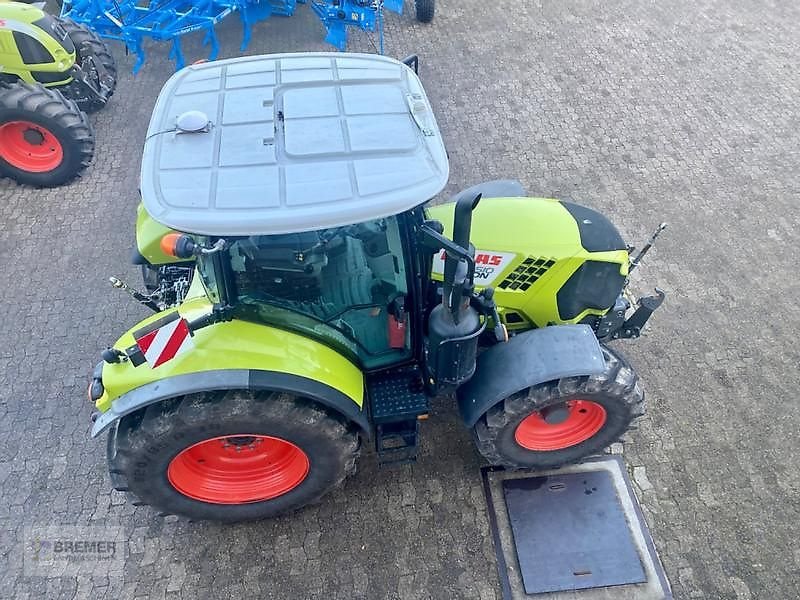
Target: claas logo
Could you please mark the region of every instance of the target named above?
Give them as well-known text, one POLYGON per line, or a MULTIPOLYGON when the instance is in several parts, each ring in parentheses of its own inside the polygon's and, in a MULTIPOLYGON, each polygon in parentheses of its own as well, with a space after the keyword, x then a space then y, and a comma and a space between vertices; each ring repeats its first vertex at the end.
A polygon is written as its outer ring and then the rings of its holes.
MULTIPOLYGON (((504 256, 485 253, 478 253, 475 257, 475 264, 478 265, 493 266, 497 266, 501 265, 504 256)), ((442 250, 440 258, 443 262, 446 258, 446 251, 442 250)))
POLYGON ((476 265, 500 266, 503 256, 488 254, 476 254, 475 261, 476 265))

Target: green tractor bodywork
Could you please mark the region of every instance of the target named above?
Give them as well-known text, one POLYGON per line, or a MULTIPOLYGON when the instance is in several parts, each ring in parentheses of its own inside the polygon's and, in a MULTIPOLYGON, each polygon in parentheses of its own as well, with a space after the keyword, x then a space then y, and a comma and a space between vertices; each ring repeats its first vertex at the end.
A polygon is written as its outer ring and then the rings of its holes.
POLYGON ((175 231, 163 225, 151 217, 147 212, 142 203, 137 206, 136 233, 136 239, 137 245, 135 259, 136 264, 165 265, 184 262, 180 259, 166 254, 161 247, 161 241, 164 236, 175 231))
MULTIPOLYGON (((472 225, 472 241, 475 246, 476 288, 493 286, 501 317, 508 330, 522 330, 554 324, 579 323, 604 316, 613 306, 621 287, 628 275, 629 256, 627 248, 616 229, 600 214, 580 206, 551 199, 529 198, 492 198, 475 209, 472 225), (582 239, 579 221, 592 217, 603 229, 604 234, 582 239), (568 284, 567 288, 559 300, 559 292, 568 284), (503 234, 500 241, 496 233, 502 230, 503 234)), ((157 266, 186 262, 164 252, 160 243, 164 236, 175 231, 152 219, 141 202, 136 210, 137 262, 157 266)), ((454 210, 453 202, 426 208, 427 216, 444 224, 444 235, 451 235, 454 210)), ((444 261, 444 250, 433 261, 433 279, 441 281, 444 261)))
MULTIPOLYGON (((604 315, 612 308, 628 274, 629 257, 626 246, 614 227, 602 216, 588 209, 557 200, 526 198, 492 198, 484 201, 474 210, 470 239, 475 247, 476 276, 475 284, 479 288, 491 285, 495 288, 495 299, 506 327, 516 331, 556 324, 591 322, 604 315), (587 219, 592 219, 593 231, 581 234, 581 223, 587 219)), ((446 236, 452 235, 453 203, 428 208, 429 215, 444 224, 446 236)), ((434 265, 434 274, 442 274, 443 260, 439 256, 434 265)))
POLYGON ((64 184, 79 176, 90 164, 94 154, 94 138, 91 125, 85 113, 104 105, 113 92, 116 82, 116 69, 114 60, 104 43, 89 29, 70 20, 54 17, 31 5, 15 2, 0 2, 0 177, 8 177, 21 183, 42 187, 50 187, 64 184))
POLYGON ((12 83, 18 81, 40 85, 58 90, 67 98, 75 101, 82 110, 91 111, 102 107, 113 93, 116 85, 116 65, 107 47, 93 31, 68 19, 57 18, 32 5, 15 2, 0 2, 0 82, 12 83))
POLYGON ((56 18, 31 5, 14 2, 1 2, 0 7, 0 75, 3 79, 16 78, 29 83, 39 83, 47 87, 55 87, 69 84, 73 79, 73 67, 76 61, 76 49, 63 26, 56 18))
POLYGON ((637 337, 664 294, 631 305, 624 294, 630 269, 637 264, 616 228, 596 211, 567 202, 527 197, 517 181, 487 182, 464 191, 450 204, 422 206, 445 186, 450 166, 422 84, 407 65, 379 56, 312 53, 245 58, 189 67, 170 78, 158 100, 145 144, 134 262, 143 266, 147 291, 143 294, 112 278, 112 282, 157 312, 119 337, 93 372, 88 394, 96 409, 92 436, 109 431, 108 459, 113 485, 163 509, 200 518, 235 520, 268 516, 301 506, 335 486, 354 468, 359 436, 373 439, 380 463, 415 460, 421 419, 427 416, 429 397, 455 391, 457 406, 481 453, 494 464, 546 468, 578 460, 611 444, 643 410, 643 394, 633 369, 605 341, 637 337))
MULTIPOLYGON (((232 381, 246 381, 245 388, 251 385, 254 374, 259 374, 265 382, 272 377, 277 381, 285 382, 290 379, 316 383, 315 388, 336 392, 332 405, 357 421, 362 420, 357 417, 363 404, 364 380, 362 372, 350 362, 328 347, 310 338, 274 328, 239 320, 235 320, 198 331, 191 338, 192 349, 157 367, 151 368, 146 364, 136 367, 129 361, 112 364, 102 363, 103 392, 95 401, 96 408, 103 414, 111 409, 113 401, 139 388, 155 383, 163 386, 164 382, 188 375, 216 377, 222 389, 227 389, 232 381), (247 370, 247 379, 236 378, 247 370)), ((123 350, 135 346, 134 333, 176 313, 185 319, 194 319, 208 313, 212 306, 204 294, 194 297, 192 292, 180 307, 156 314, 142 321, 120 338, 113 347, 123 350)), ((123 405, 115 417, 126 413, 123 405)))
MULTIPOLYGON (((499 314, 508 331, 518 332, 541 327, 587 322, 593 324, 612 309, 626 280, 629 261, 628 251, 616 229, 599 213, 554 199, 521 198, 487 198, 474 211, 471 239, 475 246, 476 288, 493 286, 499 314), (591 217, 602 233, 587 240, 582 239, 578 220, 591 217), (503 229, 502 241, 498 241, 497 231, 503 229)), ((287 330, 291 325, 255 323, 235 319, 200 330, 194 338, 194 350, 156 368, 133 368, 130 362, 105 365, 102 372, 104 392, 96 401, 96 409, 106 413, 114 399, 141 386, 170 377, 213 370, 242 368, 293 374, 322 382, 342 391, 361 409, 363 402, 363 363, 359 363, 357 353, 351 353, 348 360, 330 348, 331 338, 316 340, 287 330), (347 374, 344 381, 330 375, 340 371, 347 374), (287 351, 302 348, 298 357, 287 351), (310 353, 316 358, 297 360, 310 353), (332 371, 325 367, 332 363, 336 365, 332 371)), ((137 261, 153 269, 174 264, 192 264, 164 252, 160 241, 174 230, 155 221, 140 203, 137 212, 137 261)), ((178 310, 181 317, 191 321, 209 313, 218 297, 211 299, 201 277, 195 276, 191 287, 178 310)), ((426 208, 425 216, 443 224, 445 236, 451 236, 455 204, 449 203, 426 208)), ((162 312, 137 324, 113 345, 120 351, 135 347, 134 333, 163 317, 162 312)), ((443 261, 438 253, 432 260, 432 281, 442 281, 443 261)))

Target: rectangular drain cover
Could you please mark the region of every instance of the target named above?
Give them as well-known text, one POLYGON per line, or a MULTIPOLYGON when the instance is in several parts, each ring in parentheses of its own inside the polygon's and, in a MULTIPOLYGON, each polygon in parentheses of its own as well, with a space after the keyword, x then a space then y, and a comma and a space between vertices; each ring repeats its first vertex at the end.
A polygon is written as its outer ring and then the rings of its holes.
POLYGON ((526 594, 563 591, 641 583, 647 579, 611 475, 608 471, 597 470, 504 480, 502 484, 513 537, 526 594))

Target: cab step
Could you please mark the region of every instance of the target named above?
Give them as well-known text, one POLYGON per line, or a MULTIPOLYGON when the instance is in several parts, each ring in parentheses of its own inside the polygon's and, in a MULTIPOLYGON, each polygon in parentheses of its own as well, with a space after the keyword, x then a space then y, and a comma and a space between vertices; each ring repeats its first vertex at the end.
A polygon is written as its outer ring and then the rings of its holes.
POLYGON ((420 369, 416 366, 410 366, 377 373, 368 377, 367 385, 372 419, 376 429, 375 441, 379 464, 404 463, 416 461, 419 438, 419 419, 427 416, 429 406, 420 369))

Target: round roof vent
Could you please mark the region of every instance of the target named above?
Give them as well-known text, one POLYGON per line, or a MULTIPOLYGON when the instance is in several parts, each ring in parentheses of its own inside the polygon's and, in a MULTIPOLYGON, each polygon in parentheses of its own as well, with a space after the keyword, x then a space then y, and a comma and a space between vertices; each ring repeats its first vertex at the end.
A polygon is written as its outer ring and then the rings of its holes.
POLYGON ((208 117, 204 112, 197 110, 190 110, 178 115, 176 122, 176 127, 179 133, 193 133, 208 132, 210 128, 211 123, 208 117))

